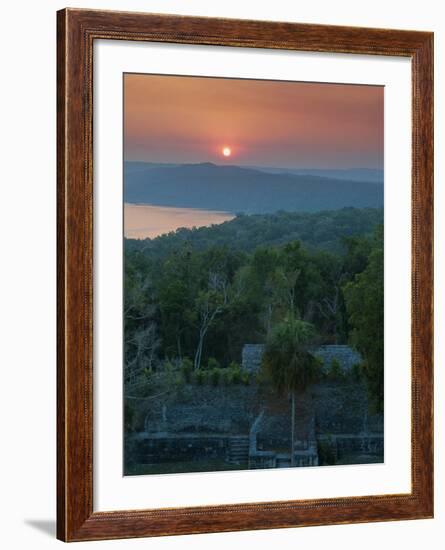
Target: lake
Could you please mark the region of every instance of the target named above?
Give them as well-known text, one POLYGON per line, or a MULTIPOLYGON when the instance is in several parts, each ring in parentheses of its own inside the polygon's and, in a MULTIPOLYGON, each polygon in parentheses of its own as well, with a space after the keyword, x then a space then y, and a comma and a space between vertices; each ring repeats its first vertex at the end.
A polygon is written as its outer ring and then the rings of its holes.
POLYGON ((124 237, 138 239, 153 238, 180 228, 189 228, 207 226, 218 224, 228 221, 234 218, 235 216, 227 212, 216 211, 191 208, 169 207, 125 203, 124 208, 124 237))

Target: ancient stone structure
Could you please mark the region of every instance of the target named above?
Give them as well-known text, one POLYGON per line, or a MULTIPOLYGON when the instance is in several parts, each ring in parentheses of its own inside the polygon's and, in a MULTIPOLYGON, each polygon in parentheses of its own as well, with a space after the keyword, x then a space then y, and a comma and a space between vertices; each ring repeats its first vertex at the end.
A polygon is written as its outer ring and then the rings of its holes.
POLYGON ((327 370, 335 360, 339 364, 344 374, 350 373, 355 365, 358 365, 363 361, 359 353, 347 345, 324 345, 319 347, 313 352, 316 357, 322 360, 324 369, 327 370))
MULTIPOLYGON (((242 368, 251 374, 249 384, 219 385, 186 385, 176 393, 174 399, 153 400, 147 409, 144 432, 135 434, 131 441, 133 458, 136 462, 150 464, 180 461, 211 460, 217 459, 242 468, 264 468, 287 467, 291 465, 290 442, 290 400, 288 396, 277 395, 272 388, 257 383, 255 377, 260 368, 264 345, 246 344, 242 352, 242 368)), ((383 415, 369 415, 366 386, 352 375, 353 367, 361 361, 359 354, 347 346, 328 345, 317 348, 313 353, 323 361, 323 367, 327 370, 334 360, 346 376, 341 380, 326 380, 313 386, 303 395, 298 395, 296 401, 294 462, 296 466, 311 466, 330 463, 378 462, 383 460, 383 415)))
MULTIPOLYGON (((359 353, 349 346, 345 345, 322 345, 313 350, 312 353, 323 362, 323 366, 326 371, 332 365, 333 361, 337 361, 345 374, 351 371, 355 365, 361 364, 362 359, 359 353)), ((242 350, 242 368, 251 373, 259 371, 264 350, 264 344, 245 344, 242 350)))
POLYGON ((261 362, 264 349, 264 345, 260 344, 244 344, 242 351, 242 368, 248 372, 253 373, 258 372, 261 366, 261 362))

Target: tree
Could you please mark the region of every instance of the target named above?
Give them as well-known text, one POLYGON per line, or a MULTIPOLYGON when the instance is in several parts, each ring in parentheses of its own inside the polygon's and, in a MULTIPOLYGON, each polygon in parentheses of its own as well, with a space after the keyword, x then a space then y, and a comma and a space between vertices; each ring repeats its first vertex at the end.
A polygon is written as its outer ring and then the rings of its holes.
POLYGON ((156 324, 150 323, 147 327, 134 332, 131 339, 126 338, 125 342, 126 358, 124 365, 124 370, 125 390, 126 394, 132 395, 139 390, 143 389, 147 382, 149 374, 153 372, 153 368, 159 343, 156 332, 156 324), (130 358, 127 351, 130 346, 135 348, 130 358))
POLYGON ((320 362, 309 352, 309 345, 313 342, 315 335, 314 327, 310 324, 301 320, 297 319, 290 315, 273 328, 267 340, 262 360, 262 366, 276 390, 280 393, 289 392, 291 397, 291 466, 294 466, 295 436, 295 404, 297 391, 303 393, 309 386, 320 378, 321 372, 320 362))
POLYGON ((151 373, 157 360, 157 354, 160 344, 155 318, 156 308, 153 304, 153 289, 150 279, 146 277, 139 271, 133 272, 130 265, 126 266, 126 271, 124 301, 124 376, 126 393, 133 394, 144 387, 147 383, 147 373, 151 373))
POLYGON ((351 336, 351 342, 364 357, 364 373, 367 380, 371 403, 377 411, 383 411, 384 376, 383 378, 384 340, 384 273, 383 250, 383 227, 379 226, 375 233, 371 250, 368 256, 367 265, 363 272, 356 275, 353 280, 345 285, 344 290, 347 311, 349 316, 349 322, 352 327, 351 336))
POLYGON ((159 305, 160 323, 160 334, 162 341, 162 352, 165 357, 192 355, 192 342, 194 338, 194 301, 199 290, 200 274, 199 258, 186 243, 181 249, 170 255, 156 268, 153 276, 157 289, 157 297, 159 305))
POLYGON ((228 296, 229 288, 225 277, 218 273, 210 272, 209 274, 208 287, 207 291, 200 292, 196 301, 196 306, 198 311, 199 325, 199 332, 198 343, 195 354, 194 363, 195 370, 200 370, 203 347, 205 337, 209 329, 216 317, 222 313, 228 302, 228 296))

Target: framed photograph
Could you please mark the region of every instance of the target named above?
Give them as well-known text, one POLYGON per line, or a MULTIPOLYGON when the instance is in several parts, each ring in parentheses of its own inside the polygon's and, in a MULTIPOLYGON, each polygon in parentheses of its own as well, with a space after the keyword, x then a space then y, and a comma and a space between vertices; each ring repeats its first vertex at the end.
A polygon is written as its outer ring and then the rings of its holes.
POLYGON ((58 12, 58 539, 73 541, 425 518, 433 517, 433 299, 433 33, 423 32, 69 9, 58 12))

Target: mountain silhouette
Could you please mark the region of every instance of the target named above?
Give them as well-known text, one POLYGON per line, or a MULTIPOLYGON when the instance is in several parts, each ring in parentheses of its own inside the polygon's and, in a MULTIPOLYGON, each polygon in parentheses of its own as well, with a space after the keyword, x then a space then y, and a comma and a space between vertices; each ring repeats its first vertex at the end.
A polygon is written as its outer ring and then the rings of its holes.
POLYGON ((319 175, 284 172, 275 173, 253 168, 228 165, 221 166, 212 163, 190 164, 155 164, 139 162, 125 162, 124 167, 124 198, 127 203, 215 210, 237 213, 269 213, 279 211, 315 211, 348 207, 383 207, 383 185, 378 181, 358 181, 350 179, 341 179, 338 174, 334 177, 319 175))

